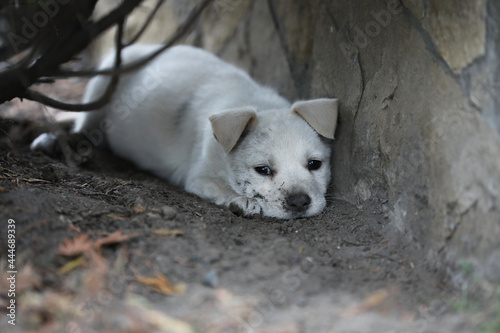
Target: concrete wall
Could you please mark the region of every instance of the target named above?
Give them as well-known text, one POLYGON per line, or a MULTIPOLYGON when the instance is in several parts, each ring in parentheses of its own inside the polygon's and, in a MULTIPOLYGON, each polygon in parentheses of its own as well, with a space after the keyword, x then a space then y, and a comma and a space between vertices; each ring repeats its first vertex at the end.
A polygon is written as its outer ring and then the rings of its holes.
MULTIPOLYGON (((244 68, 260 82, 274 87, 291 100, 319 97, 337 97, 340 101, 340 122, 335 140, 333 171, 334 195, 367 207, 367 203, 380 205, 388 218, 388 229, 416 243, 432 265, 450 272, 463 260, 471 261, 479 274, 492 281, 500 282, 500 101, 500 32, 500 2, 493 0, 450 1, 428 0, 367 0, 345 1, 310 0, 217 0, 187 42, 203 47, 244 68)), ((179 13, 187 13, 189 6, 197 1, 170 1, 179 13)))

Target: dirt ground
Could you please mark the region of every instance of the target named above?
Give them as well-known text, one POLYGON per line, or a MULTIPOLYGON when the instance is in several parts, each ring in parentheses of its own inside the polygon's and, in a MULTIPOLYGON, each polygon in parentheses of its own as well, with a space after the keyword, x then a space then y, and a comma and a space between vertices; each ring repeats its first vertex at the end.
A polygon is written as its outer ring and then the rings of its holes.
MULTIPOLYGON (((236 216, 226 209, 206 202, 135 168, 105 151, 94 150, 91 159, 79 166, 68 165, 65 160, 29 151, 29 143, 37 134, 54 127, 48 121, 4 120, 0 122, 0 275, 0 332, 333 332, 473 332, 477 326, 476 322, 456 309, 463 295, 448 286, 439 275, 430 270, 423 251, 417 246, 391 232, 383 203, 360 206, 332 198, 326 210, 318 217, 286 221, 267 218, 249 219, 236 216), (15 241, 16 297, 15 326, 9 324, 6 307, 9 303, 7 224, 10 218, 15 221, 15 241)), ((4 116, 11 106, 3 105, 4 116)))

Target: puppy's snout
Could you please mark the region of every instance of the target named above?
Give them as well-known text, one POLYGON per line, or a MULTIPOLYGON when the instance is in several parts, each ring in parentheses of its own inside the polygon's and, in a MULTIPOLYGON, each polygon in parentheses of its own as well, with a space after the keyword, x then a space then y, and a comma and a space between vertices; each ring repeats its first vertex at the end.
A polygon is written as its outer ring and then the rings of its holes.
POLYGON ((310 196, 305 193, 301 192, 299 193, 293 193, 286 197, 286 205, 287 209, 296 212, 303 212, 308 209, 311 202, 311 200, 310 196))

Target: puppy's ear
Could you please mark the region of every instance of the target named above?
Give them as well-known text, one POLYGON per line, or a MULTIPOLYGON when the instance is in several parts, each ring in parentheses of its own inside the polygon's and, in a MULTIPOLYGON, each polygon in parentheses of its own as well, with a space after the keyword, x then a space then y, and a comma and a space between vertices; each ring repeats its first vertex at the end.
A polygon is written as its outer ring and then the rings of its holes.
POLYGON ((298 101, 292 105, 292 112, 297 114, 301 117, 316 131, 322 136, 333 140, 337 122, 338 112, 338 99, 319 99, 304 101, 298 101))
POLYGON ((221 145, 226 153, 230 152, 234 147, 240 138, 244 131, 254 128, 258 123, 255 109, 250 107, 244 107, 235 109, 227 110, 217 114, 213 115, 209 118, 211 123, 213 132, 216 139, 221 145))

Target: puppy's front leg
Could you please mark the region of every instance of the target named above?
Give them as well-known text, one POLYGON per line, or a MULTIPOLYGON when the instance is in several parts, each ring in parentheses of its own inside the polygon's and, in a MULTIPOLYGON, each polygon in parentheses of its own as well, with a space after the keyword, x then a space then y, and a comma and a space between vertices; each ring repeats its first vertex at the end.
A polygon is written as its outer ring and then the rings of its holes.
POLYGON ((223 181, 217 178, 200 177, 191 180, 187 183, 186 188, 187 191, 197 195, 218 205, 226 206, 235 214, 241 216, 260 216, 262 213, 262 209, 256 198, 249 198, 239 195, 235 192, 223 181))

